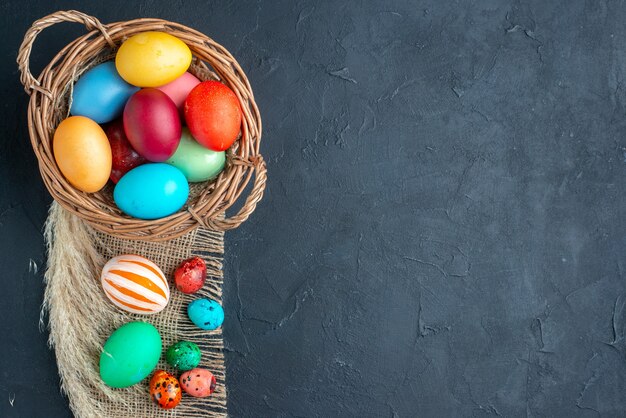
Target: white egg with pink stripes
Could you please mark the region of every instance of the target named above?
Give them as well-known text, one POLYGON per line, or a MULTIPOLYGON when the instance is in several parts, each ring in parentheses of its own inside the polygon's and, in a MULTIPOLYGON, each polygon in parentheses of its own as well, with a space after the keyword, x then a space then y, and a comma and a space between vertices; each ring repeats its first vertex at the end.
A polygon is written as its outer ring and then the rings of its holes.
POLYGON ((164 310, 170 298, 170 291, 166 277, 158 266, 146 258, 136 255, 122 255, 113 258, 107 262, 103 268, 101 276, 101 284, 106 295, 113 304, 125 311, 138 314, 154 314, 164 310))

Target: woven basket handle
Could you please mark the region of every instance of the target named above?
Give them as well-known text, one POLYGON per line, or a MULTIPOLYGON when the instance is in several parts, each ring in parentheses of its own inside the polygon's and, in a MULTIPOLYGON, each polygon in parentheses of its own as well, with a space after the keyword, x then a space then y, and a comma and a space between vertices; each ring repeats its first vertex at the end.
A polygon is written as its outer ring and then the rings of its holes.
POLYGON ((254 162, 237 162, 236 164, 250 165, 254 167, 255 173, 255 179, 251 190, 244 204, 238 213, 228 218, 220 219, 201 219, 192 211, 189 212, 204 226, 214 230, 224 231, 236 228, 242 223, 245 222, 254 211, 258 202, 262 199, 267 179, 267 171, 266 164, 261 155, 257 155, 252 158, 254 162))
POLYGON ((40 86, 40 82, 34 77, 30 71, 30 56, 33 44, 36 38, 42 30, 55 24, 63 22, 72 22, 81 23, 90 31, 96 29, 100 31, 107 42, 111 47, 115 46, 104 25, 96 18, 75 10, 58 11, 35 21, 26 33, 23 41, 19 49, 17 60, 18 66, 21 73, 20 81, 29 95, 34 89, 50 97, 51 93, 40 86))

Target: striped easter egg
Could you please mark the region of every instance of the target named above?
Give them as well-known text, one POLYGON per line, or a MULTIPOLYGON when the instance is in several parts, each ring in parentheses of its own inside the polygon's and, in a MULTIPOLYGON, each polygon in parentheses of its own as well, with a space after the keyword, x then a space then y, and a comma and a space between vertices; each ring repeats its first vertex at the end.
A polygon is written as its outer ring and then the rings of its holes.
POLYGON ((139 314, 152 314, 157 313, 164 309, 169 300, 170 293, 168 284, 164 274, 159 267, 147 259, 137 255, 122 255, 113 258, 107 262, 103 268, 101 276, 101 283, 106 295, 113 304, 126 311, 139 314))

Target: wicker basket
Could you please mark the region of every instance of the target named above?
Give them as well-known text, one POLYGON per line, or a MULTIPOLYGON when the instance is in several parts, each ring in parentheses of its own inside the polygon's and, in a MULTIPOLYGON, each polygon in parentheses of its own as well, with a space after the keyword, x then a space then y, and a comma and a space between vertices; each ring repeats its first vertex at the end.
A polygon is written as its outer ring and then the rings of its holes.
POLYGON ((183 25, 158 19, 140 19, 103 25, 95 18, 74 10, 57 12, 36 21, 25 35, 17 60, 21 75, 21 81, 30 97, 28 112, 28 124, 31 142, 39 163, 40 173, 49 192, 64 208, 80 217, 99 230, 120 238, 154 241, 168 240, 182 235, 201 225, 216 230, 234 229, 247 219, 263 196, 266 179, 266 167, 259 150, 262 128, 260 115, 248 80, 238 63, 226 49, 201 33, 183 25), (194 57, 189 71, 202 80, 217 78, 230 87, 238 97, 243 111, 241 135, 227 153, 226 168, 215 180, 195 185, 186 206, 178 212, 165 218, 147 221, 130 217, 119 211, 112 198, 112 187, 108 186, 96 193, 85 193, 73 187, 62 175, 54 159, 52 148, 52 137, 57 126, 68 114, 68 104, 73 84, 82 73, 97 64, 113 57, 117 48, 126 38, 143 31, 160 31, 169 33, 185 42, 191 50, 194 57), (29 58, 34 41, 43 29, 60 22, 75 22, 84 24, 90 32, 65 46, 45 68, 37 79, 29 71, 29 58), (236 214, 227 218, 224 212, 239 200, 254 175, 254 179, 247 197, 236 214))

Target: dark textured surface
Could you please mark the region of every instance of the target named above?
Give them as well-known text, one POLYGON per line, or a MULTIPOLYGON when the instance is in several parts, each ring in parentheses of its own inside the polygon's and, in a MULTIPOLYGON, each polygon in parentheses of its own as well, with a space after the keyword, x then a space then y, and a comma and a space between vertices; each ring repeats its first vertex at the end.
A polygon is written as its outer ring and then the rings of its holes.
MULTIPOLYGON (((227 368, 231 416, 456 417, 460 416, 609 417, 626 415, 625 151, 626 113, 626 6, 619 1, 343 2, 102 2, 82 7, 79 2, 47 1, 25 7, 23 2, 10 0, 0 5, 2 49, 2 134, 0 153, 0 259, 3 333, 0 360, 0 416, 68 416, 67 401, 60 395, 53 353, 45 349, 46 334, 38 330, 44 251, 40 232, 50 199, 40 181, 26 135, 26 97, 21 90, 14 61, 21 36, 33 20, 57 9, 80 8, 105 22, 142 16, 172 19, 201 30, 231 50, 250 77, 264 120, 263 150, 271 173, 265 200, 248 223, 228 235, 225 289, 227 368), (28 269, 33 259, 40 272, 28 269)), ((35 45, 37 69, 82 29, 68 24, 50 31, 35 45)))

